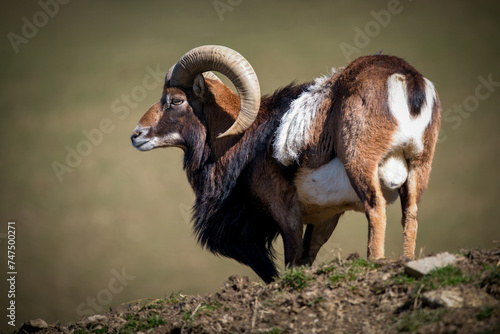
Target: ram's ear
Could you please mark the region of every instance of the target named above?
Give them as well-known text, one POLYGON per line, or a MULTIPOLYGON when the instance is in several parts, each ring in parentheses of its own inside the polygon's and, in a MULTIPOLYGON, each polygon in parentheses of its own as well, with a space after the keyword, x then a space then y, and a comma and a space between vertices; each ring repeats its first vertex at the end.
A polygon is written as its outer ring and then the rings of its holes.
POLYGON ((201 99, 204 100, 206 96, 207 90, 207 86, 205 82, 204 78, 202 74, 198 74, 195 78, 193 82, 193 90, 196 96, 201 99))

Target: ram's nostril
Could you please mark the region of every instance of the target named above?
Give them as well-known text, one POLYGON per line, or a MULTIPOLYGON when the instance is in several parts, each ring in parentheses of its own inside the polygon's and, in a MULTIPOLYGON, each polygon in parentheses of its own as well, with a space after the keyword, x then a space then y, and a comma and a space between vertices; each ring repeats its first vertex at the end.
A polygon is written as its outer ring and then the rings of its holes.
POLYGON ((141 135, 143 133, 140 131, 134 131, 131 136, 131 139, 132 141, 141 135))

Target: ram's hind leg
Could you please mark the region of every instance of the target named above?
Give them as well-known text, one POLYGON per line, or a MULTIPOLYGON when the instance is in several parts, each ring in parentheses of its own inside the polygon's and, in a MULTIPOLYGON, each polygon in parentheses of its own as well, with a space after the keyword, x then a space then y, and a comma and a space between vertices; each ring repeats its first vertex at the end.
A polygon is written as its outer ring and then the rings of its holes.
POLYGON ((386 201, 383 194, 378 176, 377 162, 363 161, 359 161, 345 166, 347 174, 355 191, 363 204, 366 217, 368 221, 368 238, 367 255, 370 260, 380 259, 384 257, 386 221, 386 201))
MULTIPOLYGON (((393 143, 392 134, 398 125, 386 116, 387 110, 379 110, 386 104, 372 99, 386 99, 385 95, 379 92, 379 95, 361 94, 359 92, 346 95, 339 108, 336 132, 336 143, 335 150, 339 159, 343 163, 351 184, 362 203, 368 222, 368 240, 367 255, 370 260, 384 258, 384 250, 386 222, 386 201, 383 195, 378 169, 379 164, 390 150, 393 143)), ((353 76, 352 80, 358 80, 353 76)))
POLYGON ((413 260, 415 249, 418 226, 417 214, 418 210, 418 181, 414 172, 410 171, 407 180, 399 190, 401 201, 402 213, 403 239, 404 256, 413 260))
POLYGON ((331 218, 320 223, 312 224, 307 225, 303 240, 302 254, 301 265, 311 265, 314 261, 320 249, 328 240, 335 229, 338 223, 341 214, 337 214, 331 218))
POLYGON ((361 197, 365 210, 365 214, 368 220, 368 238, 367 255, 370 260, 373 260, 383 258, 385 254, 385 242, 386 220, 386 201, 381 190, 380 183, 378 180, 370 180, 368 184, 366 184, 367 188, 366 192, 361 193, 361 197))
POLYGON ((423 192, 427 186, 430 170, 430 161, 426 161, 420 157, 411 159, 408 165, 409 169, 408 178, 399 191, 401 201, 402 213, 403 239, 404 257, 412 259, 414 258, 418 225, 418 221, 417 216, 420 199, 423 192))

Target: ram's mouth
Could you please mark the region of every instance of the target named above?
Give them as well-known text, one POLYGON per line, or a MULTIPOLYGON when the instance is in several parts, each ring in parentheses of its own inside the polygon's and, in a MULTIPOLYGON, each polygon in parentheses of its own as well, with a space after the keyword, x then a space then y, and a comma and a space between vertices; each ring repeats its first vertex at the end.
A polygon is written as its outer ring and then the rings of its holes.
POLYGON ((141 147, 143 145, 148 142, 150 141, 148 140, 141 141, 133 140, 132 141, 132 145, 137 148, 141 147))
POLYGON ((154 142, 153 138, 148 138, 145 136, 149 133, 149 129, 139 126, 137 126, 131 136, 131 141, 133 146, 137 149, 141 151, 147 151, 152 149, 156 146, 154 142))
POLYGON ((137 149, 140 151, 148 151, 156 147, 156 145, 154 145, 153 140, 149 139, 132 139, 132 145, 137 149))
POLYGON ((147 151, 151 150, 155 148, 166 147, 176 147, 180 148, 185 151, 187 148, 184 140, 180 134, 176 132, 169 133, 165 135, 160 137, 156 136, 151 138, 149 136, 148 138, 149 128, 138 126, 134 131, 131 136, 131 140, 132 144, 137 150, 142 151, 147 151))

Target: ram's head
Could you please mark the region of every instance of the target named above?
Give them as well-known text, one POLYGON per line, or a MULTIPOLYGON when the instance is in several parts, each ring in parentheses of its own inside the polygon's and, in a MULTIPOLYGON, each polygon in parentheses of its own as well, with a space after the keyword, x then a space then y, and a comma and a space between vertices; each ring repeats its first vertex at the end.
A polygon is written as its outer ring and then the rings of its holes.
MULTIPOLYGON (((217 71, 228 77, 238 92, 241 103, 240 111, 230 128, 223 129, 224 133, 217 134, 218 138, 237 135, 248 129, 257 116, 260 104, 260 89, 257 77, 251 65, 237 52, 228 48, 220 46, 202 46, 188 52, 167 72, 162 96, 160 101, 152 105, 142 117, 133 132, 131 138, 133 146, 139 150, 145 151, 160 147, 180 147, 184 149, 188 148, 188 141, 198 134, 202 128, 207 128, 207 113, 216 114, 225 108, 219 104, 224 103, 224 95, 232 95, 231 90, 220 81, 211 71, 217 71)), ((221 125, 225 124, 221 118, 221 125)))

